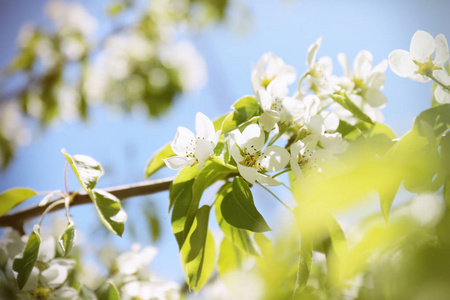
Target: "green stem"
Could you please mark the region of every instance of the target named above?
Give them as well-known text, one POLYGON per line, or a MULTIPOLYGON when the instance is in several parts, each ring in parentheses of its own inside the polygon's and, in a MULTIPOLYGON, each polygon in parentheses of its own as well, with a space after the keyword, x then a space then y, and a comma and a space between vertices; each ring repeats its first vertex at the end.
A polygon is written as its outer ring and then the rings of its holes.
POLYGON ((448 92, 450 92, 450 86, 447 86, 445 85, 431 74, 427 74, 427 76, 433 80, 433 81, 439 85, 448 92))
POLYGON ((272 176, 272 178, 276 178, 278 176, 282 174, 290 171, 290 168, 287 168, 283 170, 276 174, 272 176))
POLYGON ((300 93, 301 89, 301 87, 302 81, 311 73, 307 72, 300 78, 298 85, 298 90, 300 93))
POLYGON ((53 203, 46 208, 41 217, 39 223, 39 227, 40 227, 46 214, 52 210, 55 207, 61 204, 63 204, 65 203, 65 199, 61 199, 61 200, 54 201, 53 203))
POLYGON ((294 213, 292 209, 288 206, 279 198, 271 191, 263 185, 257 182, 257 183, 267 191, 273 196, 285 207, 292 213, 294 213))

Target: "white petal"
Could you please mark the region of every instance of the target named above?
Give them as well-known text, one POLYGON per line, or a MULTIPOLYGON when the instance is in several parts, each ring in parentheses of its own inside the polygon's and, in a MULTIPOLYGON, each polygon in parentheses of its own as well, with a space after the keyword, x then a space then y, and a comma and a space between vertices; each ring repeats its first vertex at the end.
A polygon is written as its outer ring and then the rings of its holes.
POLYGON ((301 116, 304 110, 304 105, 300 100, 289 97, 287 97, 283 99, 282 103, 284 107, 292 116, 294 120, 301 118, 301 116))
POLYGON ((321 113, 321 115, 323 119, 324 129, 327 131, 334 131, 338 128, 339 124, 339 118, 337 114, 332 112, 327 112, 325 111, 321 113))
POLYGON ((413 62, 412 57, 410 53, 404 50, 395 50, 389 54, 388 60, 392 71, 397 75, 401 77, 408 77, 414 74, 414 72, 418 69, 417 65, 413 62))
POLYGON ((388 61, 385 59, 383 59, 382 62, 375 66, 372 70, 372 72, 378 72, 385 73, 387 69, 388 65, 388 61))
POLYGON ((422 82, 426 82, 432 80, 428 78, 428 80, 425 76, 415 73, 407 77, 415 81, 422 82))
POLYGON ((368 77, 366 83, 366 87, 369 88, 375 89, 379 89, 384 87, 385 79, 385 74, 381 72, 372 72, 368 77))
POLYGON ((267 171, 272 172, 278 171, 284 168, 288 162, 290 155, 288 151, 280 146, 273 145, 266 148, 262 153, 260 159, 260 163, 267 171))
POLYGON ((261 89, 259 89, 256 93, 256 98, 260 103, 260 104, 264 111, 265 110, 270 109, 273 101, 273 97, 272 96, 268 91, 261 89))
POLYGON ((46 238, 41 242, 39 250, 38 260, 45 262, 48 262, 54 258, 56 253, 55 252, 55 239, 51 236, 46 238))
POLYGON ((174 140, 171 145, 172 149, 174 153, 180 156, 186 156, 189 152, 194 152, 195 148, 195 141, 196 139, 194 134, 188 129, 184 127, 178 127, 177 130, 174 140))
POLYGON ((434 38, 428 33, 419 29, 413 36, 410 45, 410 52, 414 60, 421 62, 426 62, 433 53, 435 49, 435 45, 434 38))
POLYGON ((239 172, 245 180, 249 182, 250 184, 254 184, 257 176, 257 172, 256 168, 248 167, 243 165, 239 163, 237 163, 237 165, 239 172))
POLYGON ((167 167, 171 168, 169 169, 177 170, 182 168, 186 166, 189 166, 193 164, 195 160, 195 158, 191 157, 178 156, 174 156, 166 159, 164 159, 164 161, 167 167))
POLYGON ((293 173, 296 178, 302 178, 302 171, 298 163, 298 158, 291 157, 290 161, 291 169, 293 173))
POLYGON ((361 50, 357 55, 354 61, 353 68, 354 68, 355 76, 358 78, 365 78, 369 73, 372 67, 372 62, 373 58, 372 54, 369 51, 365 50, 361 50))
POLYGON ((267 87, 267 91, 274 97, 278 97, 282 98, 286 96, 289 92, 288 86, 290 81, 291 80, 285 81, 286 78, 290 79, 288 78, 290 77, 278 77, 273 80, 270 83, 267 87))
POLYGON ((251 124, 246 127, 242 133, 239 143, 241 147, 245 147, 249 153, 253 153, 260 150, 263 146, 265 141, 265 137, 263 132, 259 126, 258 124, 251 124))
POLYGON ((78 291, 72 288, 68 287, 63 287, 61 288, 56 290, 49 295, 49 299, 68 300, 75 300, 79 298, 79 296, 78 291))
POLYGON ((315 116, 312 116, 308 126, 309 131, 314 135, 318 135, 322 134, 324 130, 323 125, 323 120, 322 116, 318 115, 313 115, 315 116))
POLYGON ((280 118, 279 113, 273 110, 265 110, 259 119, 259 124, 261 128, 265 131, 269 132, 274 129, 275 124, 280 120, 280 118))
POLYGON ((300 140, 291 145, 290 152, 291 150, 291 157, 295 157, 297 159, 300 152, 305 146, 305 144, 301 141, 300 140))
POLYGON ((311 45, 310 46, 308 49, 307 62, 307 66, 311 69, 316 59, 316 56, 319 49, 321 45, 322 39, 322 37, 319 37, 316 42, 311 45))
POLYGON ((436 48, 435 59, 433 60, 434 64, 439 66, 443 66, 448 62, 449 58, 449 50, 448 43, 444 35, 440 34, 436 37, 435 42, 436 48))
POLYGON ((276 186, 281 184, 281 183, 278 179, 274 178, 271 177, 257 172, 256 177, 257 175, 256 180, 263 185, 276 186))
POLYGON ((207 116, 200 112, 197 112, 196 116, 195 127, 196 129, 197 137, 200 138, 212 141, 213 140, 215 135, 215 131, 213 123, 207 116))
POLYGON ((365 100, 373 107, 378 107, 385 104, 387 102, 387 98, 382 92, 377 89, 369 89, 365 92, 364 96, 365 100))
POLYGON ((338 56, 338 61, 342 68, 345 76, 349 77, 351 73, 350 70, 347 58, 345 54, 343 53, 339 53, 338 56))
POLYGON ((433 70, 433 75, 440 81, 445 85, 450 85, 450 76, 447 72, 446 70, 435 70, 434 72, 433 70))
POLYGON ((446 103, 450 103, 450 93, 445 91, 441 86, 438 86, 435 90, 434 95, 437 102, 445 104, 446 103))
POLYGON ((211 155, 214 149, 212 142, 205 139, 198 139, 196 149, 195 156, 199 163, 199 168, 203 167, 206 161, 211 155))
POLYGON ((69 269, 64 266, 58 265, 59 264, 54 264, 45 270, 41 272, 41 279, 47 286, 51 288, 55 288, 63 284, 64 282, 67 278, 69 269))

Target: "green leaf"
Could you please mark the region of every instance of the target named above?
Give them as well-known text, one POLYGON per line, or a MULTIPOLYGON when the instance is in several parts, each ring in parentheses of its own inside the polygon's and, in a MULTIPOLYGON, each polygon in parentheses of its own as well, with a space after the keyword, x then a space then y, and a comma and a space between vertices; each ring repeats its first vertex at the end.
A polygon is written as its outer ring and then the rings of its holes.
POLYGON ((253 255, 257 255, 257 252, 255 248, 254 244, 246 230, 240 229, 230 225, 227 221, 223 218, 221 210, 221 204, 224 197, 232 191, 232 183, 225 183, 219 190, 216 195, 215 206, 215 212, 216 218, 221 230, 230 241, 239 248, 249 254, 253 255))
POLYGON ((369 123, 373 123, 369 116, 366 115, 358 106, 354 104, 348 96, 344 93, 343 95, 333 94, 329 96, 337 103, 349 111, 356 117, 365 122, 369 123))
POLYGON ((36 195, 36 192, 31 189, 27 188, 14 188, 9 190, 8 190, 0 194, 0 216, 4 215, 13 208, 22 202, 36 195))
POLYGON ((98 178, 102 176, 104 172, 100 164, 96 160, 91 157, 84 155, 76 155, 72 156, 65 151, 63 148, 61 151, 71 166, 75 174, 79 180, 83 188, 89 193, 96 185, 98 178))
POLYGON ((171 147, 171 143, 168 143, 167 145, 160 149, 155 153, 147 164, 145 172, 145 177, 146 179, 165 166, 163 159, 174 156, 175 154, 172 149, 171 147))
POLYGON ((261 113, 261 109, 259 104, 256 100, 254 96, 245 96, 240 99, 233 104, 234 111, 225 118, 222 125, 222 133, 230 132, 235 129, 240 125, 245 122, 249 120, 253 117, 261 113))
POLYGON ((200 172, 198 176, 195 180, 192 186, 192 201, 190 202, 188 210, 186 215, 186 219, 184 231, 185 235, 189 232, 200 202, 203 192, 211 185, 219 180, 227 178, 231 173, 236 172, 236 169, 223 164, 217 160, 210 160, 206 165, 200 172))
POLYGON ((192 187, 196 176, 200 171, 194 166, 187 166, 180 171, 170 187, 170 191, 169 196, 170 200, 169 211, 173 207, 172 215, 171 219, 172 229, 180 250, 182 246, 186 237, 184 232, 186 217, 190 204, 192 200, 192 187))
POLYGON ((425 135, 424 131, 423 124, 426 123, 432 128, 435 137, 440 138, 445 131, 450 127, 450 104, 444 104, 426 110, 421 113, 416 119, 414 125, 414 129, 417 129, 421 135, 425 135))
POLYGON ((220 250, 219 255, 217 267, 218 267, 219 276, 223 276, 227 273, 235 270, 239 270, 241 268, 243 255, 242 251, 236 247, 234 243, 230 241, 227 237, 224 237, 220 246, 220 250))
POLYGON ((29 237, 23 253, 18 257, 14 259, 12 268, 17 274, 17 282, 20 290, 23 288, 28 280, 34 266, 37 260, 41 239, 39 233, 39 227, 36 225, 33 231, 29 237))
POLYGON ((300 253, 298 263, 296 282, 294 290, 294 297, 301 293, 308 281, 311 269, 313 248, 310 242, 306 240, 302 240, 300 253))
POLYGON ((99 216, 101 220, 108 229, 117 235, 122 236, 124 229, 124 224, 127 218, 126 212, 122 209, 121 204, 119 199, 113 195, 105 191, 101 190, 93 190, 89 194, 96 207, 99 216))
POLYGON ((186 240, 181 250, 181 258, 184 272, 186 277, 186 281, 189 287, 197 291, 205 284, 212 274, 214 270, 215 260, 216 255, 214 241, 212 235, 208 229, 208 225, 209 215, 211 207, 206 205, 198 210, 186 240))
POLYGON ((260 250, 263 258, 270 259, 273 257, 273 246, 271 240, 267 238, 264 234, 260 233, 256 233, 255 232, 254 237, 255 242, 260 250))
POLYGON ((69 252, 70 252, 72 248, 74 243, 75 231, 74 223, 70 221, 69 221, 64 231, 61 235, 59 239, 59 244, 63 252, 63 256, 67 256, 69 252))
POLYGON ((228 193, 223 199, 221 206, 221 211, 224 218, 229 224, 235 227, 248 230, 255 232, 263 232, 271 230, 262 216, 257 210, 254 204, 251 192, 246 182, 241 177, 236 177, 233 182, 232 188, 232 192, 228 193))
POLYGON ((119 292, 118 292, 117 288, 112 281, 109 280, 105 282, 95 291, 96 297, 96 299, 115 300, 120 300, 119 292))

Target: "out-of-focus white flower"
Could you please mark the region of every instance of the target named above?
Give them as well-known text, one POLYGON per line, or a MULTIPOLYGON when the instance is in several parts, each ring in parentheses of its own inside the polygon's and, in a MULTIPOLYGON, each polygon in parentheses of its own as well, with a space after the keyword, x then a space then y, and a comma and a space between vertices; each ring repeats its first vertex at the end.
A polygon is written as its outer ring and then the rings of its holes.
POLYGON ((131 251, 125 252, 118 256, 116 260, 117 266, 120 273, 126 275, 130 275, 138 272, 142 268, 144 268, 153 260, 157 253, 157 249, 153 247, 146 247, 141 250, 140 244, 133 244, 131 251))
POLYGON ((358 53, 353 63, 353 71, 350 70, 347 58, 343 52, 338 55, 338 59, 344 71, 345 76, 352 84, 352 88, 350 91, 348 88, 344 87, 348 92, 355 94, 363 98, 363 100, 373 107, 378 107, 383 106, 387 101, 387 97, 379 90, 384 88, 385 78, 385 72, 387 68, 387 61, 384 60, 372 69, 373 56, 369 51, 363 50, 358 53))
POLYGON ((207 68, 204 60, 192 44, 189 41, 185 40, 172 45, 162 47, 160 54, 161 61, 166 67, 176 69, 179 74, 179 79, 183 89, 189 91, 197 90, 204 86, 207 80, 207 68))
POLYGON ((7 102, 0 104, 0 128, 1 132, 8 140, 12 141, 13 144, 23 146, 28 144, 31 140, 31 135, 28 129, 24 126, 24 122, 21 113, 18 101, 7 101, 7 102))
POLYGON ((263 151, 261 151, 265 141, 265 137, 263 132, 257 124, 251 124, 246 127, 242 133, 238 130, 233 131, 230 140, 230 152, 237 164, 238 169, 243 178, 253 185, 257 181, 264 185, 277 185, 281 184, 279 181, 267 175, 260 173, 264 171, 274 172, 279 171, 284 168, 289 160, 289 154, 284 148, 274 145, 268 147, 263 151))
POLYGON ((431 74, 436 70, 440 70, 449 60, 449 50, 447 41, 444 35, 442 34, 437 35, 435 39, 427 32, 418 29, 413 36, 410 45, 410 51, 400 50, 395 50, 389 54, 389 65, 394 73, 401 77, 408 77, 414 80, 423 82, 430 80, 427 76, 431 74))
POLYGON ((333 92, 333 81, 332 74, 333 66, 332 61, 330 57, 322 57, 316 60, 316 57, 322 41, 321 37, 308 48, 307 60, 306 64, 308 68, 307 73, 307 78, 311 83, 310 89, 312 89, 316 95, 320 97, 325 96, 333 92))
POLYGON ((58 99, 60 110, 61 119, 65 121, 72 121, 76 119, 78 115, 78 107, 80 100, 80 96, 77 88, 73 86, 66 85, 62 85, 58 91, 58 99))
POLYGON ((68 2, 56 0, 48 2, 45 8, 45 11, 48 16, 63 33, 79 32, 87 37, 91 35, 96 31, 97 27, 97 20, 80 4, 76 2, 68 2))
POLYGON ((70 37, 67 37, 62 40, 61 50, 64 55, 70 60, 71 60, 75 61, 80 59, 86 50, 86 46, 81 43, 78 39, 70 37))
POLYGON ((198 162, 200 168, 202 168, 213 153, 214 148, 217 144, 220 134, 220 130, 216 132, 212 121, 202 113, 197 112, 195 126, 196 127, 197 137, 188 129, 184 127, 178 127, 176 135, 171 145, 172 149, 177 156, 170 157, 164 160, 167 166, 172 169, 180 169, 198 162))
POLYGON ((283 60, 272 53, 265 53, 260 59, 255 67, 252 71, 251 78, 252 87, 255 94, 261 89, 270 91, 273 96, 282 98, 288 94, 288 85, 294 82, 296 78, 296 69, 289 65, 286 65, 283 60))
POLYGON ((442 70, 438 70, 433 73, 436 78, 437 79, 443 84, 448 87, 447 88, 447 89, 443 88, 441 85, 437 85, 434 94, 436 101, 440 103, 450 103, 450 76, 447 71, 444 69, 442 70))
POLYGON ((422 194, 415 197, 409 206, 411 216, 418 221, 420 225, 434 225, 439 221, 442 216, 444 212, 445 206, 438 200, 434 194, 422 194))
POLYGON ((344 152, 347 148, 348 144, 342 137, 340 133, 328 133, 335 131, 340 121, 334 113, 323 112, 322 114, 311 117, 309 124, 306 126, 308 131, 307 136, 302 140, 300 140, 291 145, 290 152, 291 152, 290 161, 291 168, 296 178, 302 177, 302 169, 309 167, 319 167, 320 162, 331 159, 335 159, 334 155, 344 152))

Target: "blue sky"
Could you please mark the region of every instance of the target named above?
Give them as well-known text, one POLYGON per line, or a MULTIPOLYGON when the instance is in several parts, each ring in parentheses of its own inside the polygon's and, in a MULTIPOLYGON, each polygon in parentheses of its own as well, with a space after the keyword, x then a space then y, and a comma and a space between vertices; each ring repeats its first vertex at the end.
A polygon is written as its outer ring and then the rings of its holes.
MULTIPOLYGON (((247 2, 251 16, 246 32, 236 32, 236 26, 215 26, 199 33, 188 35, 206 60, 208 67, 208 81, 202 90, 181 97, 169 113, 157 119, 149 119, 142 113, 119 116, 101 108, 94 109, 87 123, 77 122, 53 126, 32 140, 31 144, 17 150, 16 158, 8 169, 0 174, 0 191, 16 186, 27 186, 39 190, 63 189, 63 173, 65 161, 59 150, 66 148, 69 153, 90 155, 102 163, 107 174, 99 180, 99 187, 123 184, 143 180, 144 167, 152 153, 172 139, 178 125, 193 129, 196 111, 200 111, 213 118, 226 112, 232 103, 243 95, 251 93, 250 76, 251 68, 266 51, 273 52, 295 67, 300 75, 305 69, 307 47, 322 35, 323 41, 318 56, 329 56, 333 59, 335 74, 342 74, 336 58, 338 52, 344 52, 351 63, 359 51, 365 49, 372 52, 375 64, 386 58, 390 52, 396 49, 408 49, 411 38, 415 31, 420 29, 430 32, 434 37, 441 32, 450 40, 450 2, 445 0, 357 1, 327 1, 323 0, 261 1, 247 2)), ((388 69, 386 73, 386 83, 384 91, 389 100, 383 111, 386 123, 391 126, 398 135, 404 134, 412 125, 414 117, 429 106, 431 97, 431 84, 425 84, 398 77, 388 69)), ((23 22, 45 23, 43 7, 47 1, 0 0, 0 67, 4 67, 14 54, 16 36, 23 22)), ((170 222, 166 216, 168 193, 162 193, 151 197, 157 203, 163 220, 163 240, 156 245, 160 247, 160 254, 152 266, 165 276, 181 282, 182 276, 175 240, 171 235, 170 222)), ((95 237, 89 233, 93 224, 98 224, 92 205, 72 209, 75 222, 90 240, 95 237)), ((101 21, 98 36, 103 36, 110 27, 102 13, 107 1, 80 1, 101 21)), ((259 190, 255 196, 255 203, 265 211, 271 205, 266 196, 258 198, 259 190)), ((129 205, 129 215, 138 214, 140 199, 131 199, 129 205)), ((121 248, 132 240, 126 236, 118 243, 119 238, 111 237, 121 248)), ((154 178, 176 175, 173 171, 166 170, 155 174, 154 178)), ((78 185, 73 176, 69 180, 70 189, 77 189, 78 185)), ((148 238, 143 238, 142 243, 149 243, 148 238)))

